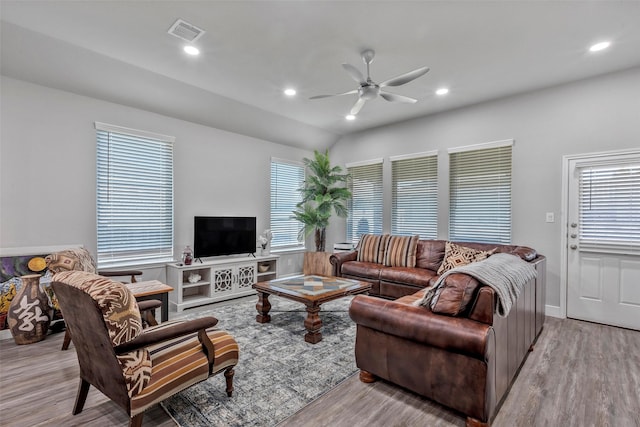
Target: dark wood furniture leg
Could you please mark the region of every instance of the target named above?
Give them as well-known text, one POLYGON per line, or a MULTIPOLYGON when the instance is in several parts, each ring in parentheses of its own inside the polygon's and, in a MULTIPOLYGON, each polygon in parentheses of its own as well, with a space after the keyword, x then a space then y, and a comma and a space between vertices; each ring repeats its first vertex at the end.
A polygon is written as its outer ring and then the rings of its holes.
POLYGON ((320 342, 322 339, 322 335, 320 331, 322 326, 322 322, 320 317, 318 313, 320 312, 320 306, 306 306, 307 316, 304 322, 304 325, 307 331, 304 338, 306 342, 313 344, 320 342))
POLYGON ((483 422, 471 417, 467 417, 466 420, 466 427, 490 427, 490 424, 488 423, 483 422))
POLYGON ((266 323, 270 322, 271 318, 269 314, 268 314, 271 308, 271 305, 268 299, 269 294, 263 292, 259 292, 258 295, 259 299, 257 305, 256 303, 256 308, 259 314, 255 316, 258 323, 266 323))
POLYGON ((76 399, 72 413, 74 415, 80 413, 83 409, 88 394, 90 383, 81 378, 76 399))
POLYGON ((61 350, 68 350, 69 346, 71 342, 71 337, 69 332, 67 328, 65 331, 65 335, 63 340, 63 344, 61 350))
POLYGON ((360 381, 364 383, 371 383, 376 382, 377 378, 374 375, 367 371, 363 370, 361 370, 359 376, 360 381))
POLYGON ((225 370, 224 374, 226 381, 226 392, 229 398, 230 396, 231 398, 234 389, 233 386, 233 377, 235 372, 233 368, 233 367, 230 368, 226 370, 225 370))

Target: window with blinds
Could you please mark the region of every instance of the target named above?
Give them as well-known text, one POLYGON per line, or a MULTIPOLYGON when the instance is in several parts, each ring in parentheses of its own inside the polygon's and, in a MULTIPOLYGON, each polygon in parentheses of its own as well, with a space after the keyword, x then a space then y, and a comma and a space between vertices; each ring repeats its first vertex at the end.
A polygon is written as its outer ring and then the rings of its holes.
POLYGON ((99 268, 155 262, 166 262, 173 259, 173 144, 175 138, 96 122, 97 144, 97 262, 99 268))
POLYGON ((431 239, 437 238, 437 186, 438 182, 437 175, 437 152, 432 152, 391 158, 392 172, 392 194, 391 229, 393 235, 418 235, 422 238, 431 239))
POLYGON ((350 176, 348 188, 352 194, 347 204, 348 213, 347 222, 347 241, 357 243, 362 234, 382 234, 383 228, 383 168, 382 159, 365 163, 351 164, 347 164, 347 171, 350 176))
POLYGON ((294 219, 292 213, 295 209, 297 204, 302 201, 302 196, 299 190, 304 185, 305 173, 305 169, 303 164, 279 159, 272 159, 271 164, 271 180, 270 227, 273 234, 273 239, 270 246, 274 249, 299 248, 304 248, 304 240, 299 241, 299 233, 302 227, 301 223, 294 219))
POLYGON ((579 168, 579 217, 580 229, 579 236, 580 250, 629 254, 640 254, 640 162, 623 165, 608 165, 579 168))
POLYGON ((449 239, 455 241, 488 242, 506 244, 511 243, 511 204, 512 140, 508 140, 449 150, 450 172, 450 204, 449 239))

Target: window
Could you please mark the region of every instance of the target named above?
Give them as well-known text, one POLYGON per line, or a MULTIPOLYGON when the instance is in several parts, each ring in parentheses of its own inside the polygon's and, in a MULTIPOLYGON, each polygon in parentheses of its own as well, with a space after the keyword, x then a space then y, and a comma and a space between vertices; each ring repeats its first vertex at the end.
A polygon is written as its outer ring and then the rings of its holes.
POLYGON ((437 239, 437 152, 391 157, 392 173, 392 197, 391 226, 392 234, 399 235, 419 235, 423 238, 432 239, 437 239))
POLYGON ((296 205, 302 201, 302 196, 299 190, 304 185, 305 173, 304 165, 300 163, 277 159, 272 159, 271 164, 271 202, 270 225, 273 236, 271 247, 275 249, 296 248, 304 248, 304 241, 299 241, 299 233, 302 226, 298 221, 293 218, 292 212, 296 209, 296 205))
POLYGON ((96 122, 97 138, 97 260, 99 268, 147 262, 165 262, 173 259, 173 146, 174 138, 96 122))
POLYGON ((628 254, 640 254, 640 158, 637 162, 632 162, 625 164, 611 164, 588 166, 579 169, 579 220, 580 228, 579 236, 580 250, 587 251, 592 250, 628 254))
POLYGON ((347 224, 347 240, 353 243, 357 243, 362 234, 382 234, 383 228, 383 185, 382 178, 383 174, 382 159, 367 162, 347 164, 347 172, 351 177, 348 187, 352 194, 347 204, 348 213, 347 224))
POLYGON ((450 171, 450 210, 449 239, 456 241, 490 242, 504 244, 509 244, 511 240, 511 185, 512 151, 513 139, 468 147, 449 149, 450 171))

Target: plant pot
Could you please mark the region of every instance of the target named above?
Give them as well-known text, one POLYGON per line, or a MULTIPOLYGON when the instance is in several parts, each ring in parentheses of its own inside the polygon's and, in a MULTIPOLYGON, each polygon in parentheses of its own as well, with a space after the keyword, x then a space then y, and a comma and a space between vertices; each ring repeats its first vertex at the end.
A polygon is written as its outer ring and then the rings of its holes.
POLYGON ((330 263, 329 259, 332 254, 328 252, 304 252, 303 270, 303 274, 308 275, 333 276, 333 267, 330 263))

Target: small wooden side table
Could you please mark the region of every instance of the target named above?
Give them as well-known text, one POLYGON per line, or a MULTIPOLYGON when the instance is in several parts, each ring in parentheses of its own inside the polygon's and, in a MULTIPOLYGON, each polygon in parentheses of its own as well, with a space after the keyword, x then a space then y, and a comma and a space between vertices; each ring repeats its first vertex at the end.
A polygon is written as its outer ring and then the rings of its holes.
POLYGON ((169 292, 173 291, 172 287, 157 280, 152 280, 148 281, 145 281, 126 284, 138 301, 151 300, 153 299, 162 301, 161 311, 162 309, 161 317, 161 321, 164 322, 168 321, 169 309, 169 292))

